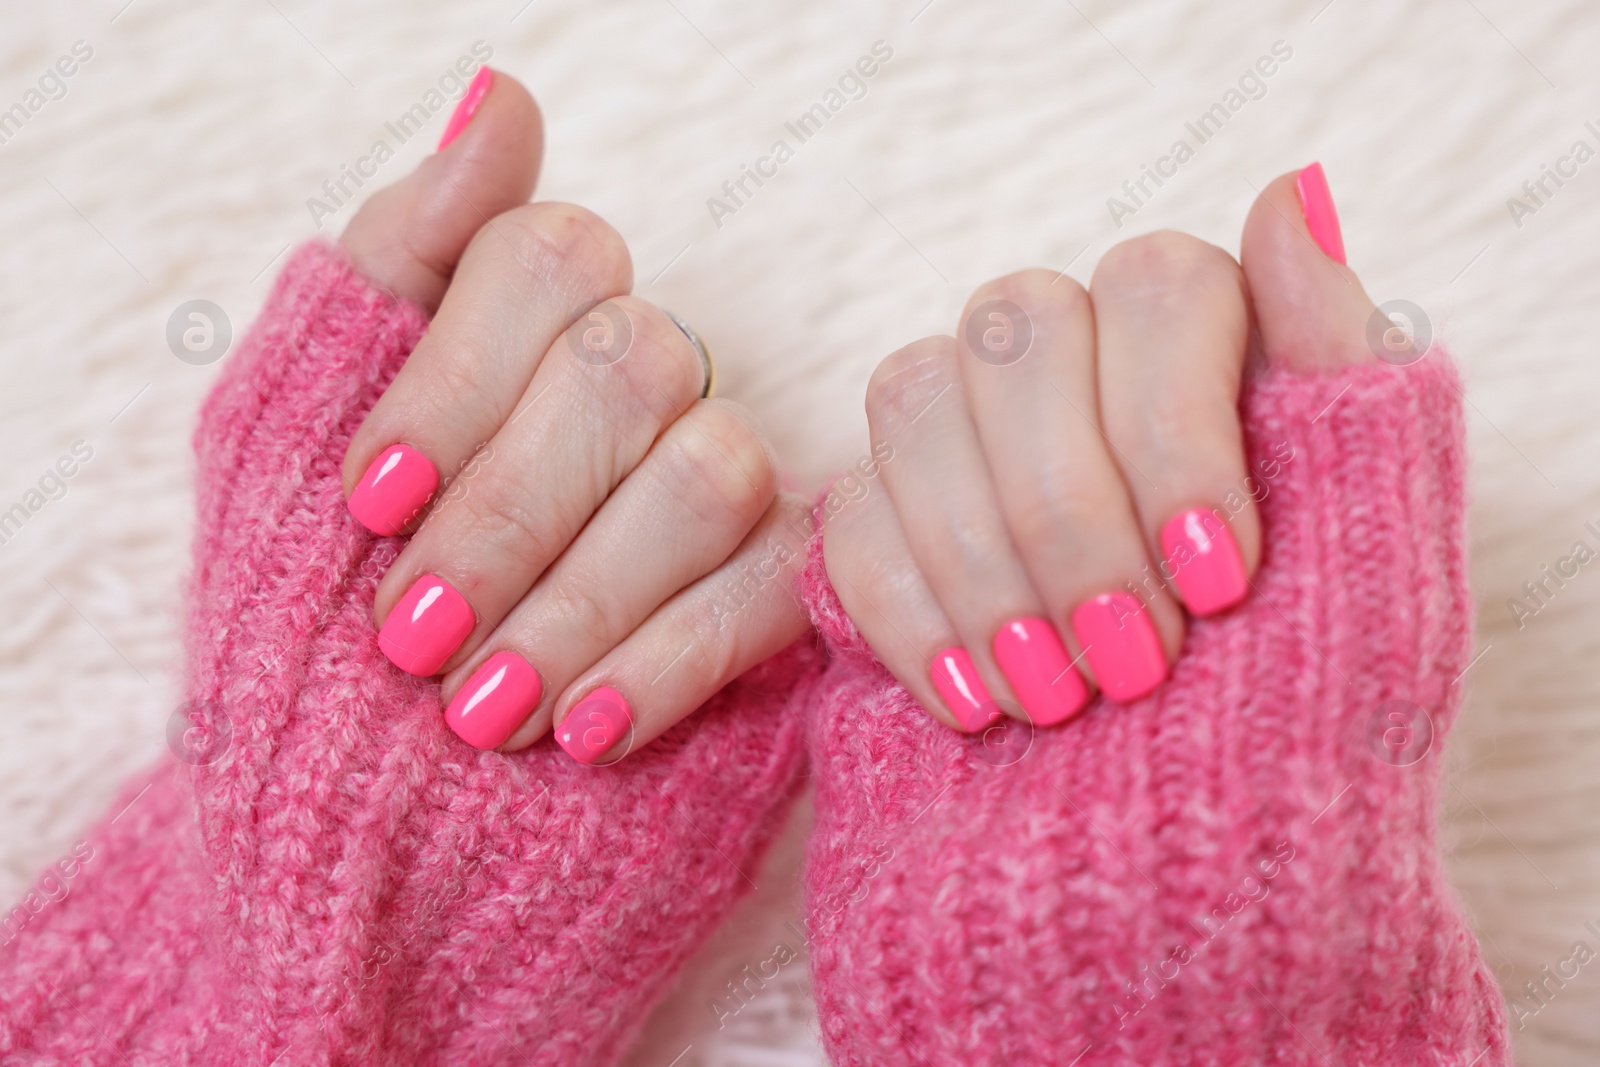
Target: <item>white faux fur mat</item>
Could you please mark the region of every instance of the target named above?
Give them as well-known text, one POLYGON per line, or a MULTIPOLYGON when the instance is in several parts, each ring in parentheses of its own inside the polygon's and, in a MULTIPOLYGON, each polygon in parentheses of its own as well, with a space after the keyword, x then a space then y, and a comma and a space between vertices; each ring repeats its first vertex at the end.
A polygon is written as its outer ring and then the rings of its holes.
MULTIPOLYGON (((1600 324, 1599 16, 1590 0, 1133 0, 898 0, 873 7, 848 0, 622 0, 342 1, 97 0, 80 4, 9 4, 0 50, 0 513, 20 502, 28 516, 1 544, 0 895, 18 899, 43 865, 67 853, 127 771, 162 754, 181 664, 175 622, 191 524, 189 433, 197 403, 217 369, 180 363, 164 341, 168 315, 191 298, 215 301, 242 331, 289 244, 342 227, 353 207, 314 220, 308 205, 477 44, 539 96, 549 123, 543 195, 587 203, 619 227, 633 247, 640 292, 689 318, 719 352, 724 391, 763 414, 787 466, 809 488, 866 449, 860 394, 872 366, 893 347, 949 329, 972 285, 1023 265, 1049 265, 1083 279, 1116 239, 1161 227, 1185 228, 1232 250, 1255 187, 1314 158, 1326 164, 1352 260, 1376 298, 1413 300, 1455 351, 1468 383, 1479 644, 1444 800, 1452 867, 1500 980, 1519 1004, 1518 1056, 1533 1067, 1593 1064, 1600 1058, 1600 980, 1589 966, 1533 1001, 1522 984, 1563 963, 1600 915, 1600 565, 1576 561, 1600 547, 1600 372, 1592 349, 1600 324), (1220 101, 1230 117, 1155 194, 1131 203, 1124 190, 1220 101), (831 117, 803 142, 785 127, 820 101, 831 117), (873 48, 888 56, 860 87, 840 77, 873 48), (1274 47, 1290 55, 1259 83, 1240 78, 1274 47), (757 167, 774 175, 732 197, 723 188, 757 167), (793 153, 762 164, 780 138, 793 153)), ((802 961, 784 967, 755 1001, 718 1023, 710 1004, 729 980, 789 938, 802 829, 796 826, 761 878, 762 892, 705 952, 652 1023, 636 1065, 819 1065, 802 961)), ((445 121, 440 114, 377 175, 385 183, 414 166, 445 121)))

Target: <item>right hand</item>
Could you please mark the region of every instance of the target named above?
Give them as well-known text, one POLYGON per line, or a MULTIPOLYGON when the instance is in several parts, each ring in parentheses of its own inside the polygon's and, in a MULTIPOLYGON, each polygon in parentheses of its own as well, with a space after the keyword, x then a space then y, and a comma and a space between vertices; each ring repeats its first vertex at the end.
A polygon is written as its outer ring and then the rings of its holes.
POLYGON ((827 571, 842 605, 878 658, 928 711, 954 729, 980 730, 1002 712, 1043 726, 1063 722, 1086 705, 1095 686, 1117 703, 1138 700, 1161 686, 1183 642, 1186 615, 1220 614, 1249 596, 1263 541, 1256 501, 1270 489, 1275 470, 1247 470, 1237 406, 1254 324, 1264 362, 1306 373, 1375 360, 1365 338, 1375 307, 1343 260, 1342 240, 1320 166, 1272 181, 1257 201, 1243 229, 1241 265, 1220 249, 1178 232, 1158 232, 1118 244, 1101 259, 1088 290, 1050 270, 1027 270, 987 283, 971 295, 957 336, 930 337, 898 350, 879 365, 867 389, 866 407, 881 484, 827 518, 823 540, 827 571))

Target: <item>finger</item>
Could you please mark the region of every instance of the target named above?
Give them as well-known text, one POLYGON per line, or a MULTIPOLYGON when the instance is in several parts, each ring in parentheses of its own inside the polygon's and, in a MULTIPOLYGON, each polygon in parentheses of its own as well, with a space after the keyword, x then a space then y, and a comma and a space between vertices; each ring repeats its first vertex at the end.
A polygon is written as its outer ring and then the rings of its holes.
POLYGON ((972 733, 993 721, 999 711, 960 643, 960 637, 913 558, 891 500, 881 484, 869 483, 864 495, 847 497, 824 526, 824 564, 841 605, 877 658, 923 708, 951 729, 972 733))
POLYGON ((493 435, 475 466, 448 490, 386 574, 377 591, 374 614, 386 633, 395 619, 395 643, 405 631, 403 670, 426 674, 451 670, 465 659, 520 600, 647 453, 659 434, 693 403, 702 388, 704 373, 697 351, 669 317, 643 300, 626 296, 608 302, 595 314, 618 321, 613 362, 590 362, 596 356, 572 339, 586 328, 580 323, 550 346, 516 414, 493 435), (423 580, 441 580, 473 608, 474 628, 453 646, 445 643, 460 636, 454 628, 434 640, 425 633, 412 634, 407 614, 393 615, 391 607, 423 580))
POLYGON ((1260 525, 1255 503, 1260 485, 1246 469, 1238 403, 1248 335, 1248 309, 1242 272, 1229 254, 1196 238, 1169 230, 1132 239, 1109 250, 1097 267, 1091 287, 1097 331, 1102 418, 1135 505, 1155 568, 1145 578, 1154 587, 1169 583, 1193 614, 1203 616, 1222 612, 1245 598, 1260 555, 1260 525))
POLYGON ((1138 523, 1111 444, 1102 430, 1097 393, 1094 314, 1089 298, 1078 284, 1052 271, 1028 270, 992 281, 975 292, 963 314, 961 367, 972 409, 1012 536, 1051 617, 1081 655, 1080 663, 1110 698, 1124 703, 1139 698, 1160 685, 1183 637, 1181 612, 1163 589, 1141 581, 1150 566, 1138 523), (985 345, 985 332, 1002 323, 1012 331, 1002 346, 985 345))
POLYGON ((1263 354, 1269 363, 1305 373, 1372 361, 1380 356, 1396 364, 1411 362, 1427 350, 1416 351, 1404 330, 1390 330, 1388 319, 1377 319, 1377 311, 1354 272, 1344 263, 1345 251, 1338 216, 1322 166, 1314 163, 1301 171, 1283 175, 1269 183, 1251 208, 1241 238, 1241 263, 1246 277, 1263 354))
POLYGON ((458 262, 473 235, 490 218, 527 201, 534 188, 542 159, 543 129, 539 109, 524 87, 510 76, 483 67, 467 88, 451 120, 466 119, 462 132, 449 145, 424 160, 412 174, 372 195, 351 220, 340 239, 357 270, 377 284, 436 311, 458 262))
POLYGON ((595 214, 573 205, 547 202, 521 206, 487 221, 472 240, 457 267, 450 288, 429 329, 354 436, 343 463, 344 482, 353 515, 378 534, 393 535, 414 524, 439 483, 457 475, 509 417, 547 351, 577 318, 603 301, 626 292, 631 285, 631 263, 621 236, 595 214))
POLYGON ((810 625, 794 592, 810 532, 808 504, 796 495, 779 495, 736 551, 723 565, 671 598, 601 660, 566 688, 555 708, 555 737, 562 748, 582 763, 612 763, 643 746, 696 710, 727 684, 804 636, 810 625))
POLYGON ((771 451, 748 412, 727 401, 707 399, 673 423, 567 549, 469 660, 445 679, 446 721, 456 733, 479 748, 522 748, 542 734, 549 724, 549 705, 578 676, 628 636, 665 601, 724 562, 768 509, 777 491, 777 478, 771 451), (540 715, 533 714, 540 701, 482 692, 485 685, 493 685, 509 654, 523 662, 512 667, 518 678, 532 673, 550 699, 540 715))
MULTIPOLYGON (((876 370, 867 389, 867 414, 873 437, 891 445, 897 459, 881 472, 913 558, 956 631, 982 683, 1002 708, 1041 723, 1057 723, 1074 712, 1087 700, 1087 690, 1074 670, 1012 541, 979 436, 971 417, 954 339, 935 336, 892 353, 876 370), (1049 674, 1062 677, 1062 687, 1052 687, 1032 665, 1043 653, 1051 658, 1049 674), (1010 660, 1014 645, 1017 652, 1010 674, 1001 670, 995 652, 1010 660), (1010 682, 1014 676, 1029 699, 1018 699, 1010 682)), ((949 667, 948 658, 934 657, 935 679, 942 678, 949 667)))

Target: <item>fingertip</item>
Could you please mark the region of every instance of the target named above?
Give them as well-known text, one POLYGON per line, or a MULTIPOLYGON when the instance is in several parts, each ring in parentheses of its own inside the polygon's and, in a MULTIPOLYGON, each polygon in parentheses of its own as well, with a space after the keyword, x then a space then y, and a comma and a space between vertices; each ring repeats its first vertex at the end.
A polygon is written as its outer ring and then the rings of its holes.
POLYGON ((1159 541, 1166 569, 1176 590, 1190 613, 1198 617, 1206 617, 1222 613, 1244 600, 1250 589, 1250 574, 1252 569, 1228 520, 1218 508, 1192 507, 1179 512, 1163 526, 1159 534, 1159 541))
POLYGON ((971 656, 964 647, 954 645, 943 649, 935 654, 929 666, 929 680, 943 702, 943 707, 956 721, 961 732, 970 733, 979 732, 997 720, 1002 713, 981 677, 971 656))
POLYGON ((1055 726, 1072 718, 1090 703, 1092 693, 1086 680, 1076 667, 1070 652, 1052 623, 1044 617, 1023 617, 1008 621, 996 633, 991 645, 993 658, 1017 699, 1020 711, 1015 717, 1036 726, 1055 726))
POLYGON ((573 759, 584 766, 610 764, 623 758, 633 749, 635 718, 633 710, 624 695, 616 688, 604 686, 593 689, 573 705, 568 712, 553 728, 557 745, 573 759))
POLYGON ((542 161, 543 125, 539 108, 527 90, 511 76, 497 72, 484 79, 475 79, 449 123, 439 151, 423 160, 413 173, 374 194, 353 217, 340 239, 357 270, 377 285, 420 304, 430 312, 437 309, 455 267, 467 245, 486 220, 527 201, 535 186, 542 161))
POLYGON ((445 707, 445 724, 460 738, 479 750, 494 750, 507 743, 538 706, 543 690, 542 680, 536 669, 525 659, 513 651, 503 650, 485 660, 471 675, 445 707))
POLYGON ((480 68, 469 84, 465 93, 452 113, 444 131, 435 148, 436 152, 443 150, 448 144, 454 140, 470 121, 485 97, 493 86, 494 74, 491 68, 485 66, 480 68))
POLYGON ((512 204, 524 202, 531 196, 542 159, 544 132, 542 113, 531 93, 516 79, 503 72, 492 72, 487 66, 479 72, 490 76, 485 80, 476 80, 458 104, 431 160, 465 159, 504 181, 508 194, 519 191, 512 204))
POLYGON ((1295 180, 1295 189, 1307 231, 1326 256, 1342 265, 1347 262, 1340 223, 1325 172, 1319 162, 1313 162, 1299 171, 1295 180))
POLYGON ((1375 309, 1356 275, 1345 263, 1345 247, 1327 176, 1319 163, 1280 176, 1261 191, 1247 218, 1241 241, 1241 263, 1249 286, 1262 352, 1269 364, 1301 372, 1313 372, 1373 361, 1376 357, 1366 342, 1367 325, 1375 309))
POLYGON ((439 478, 437 468, 418 450, 406 444, 398 443, 387 448, 373 459, 346 498, 348 512, 369 531, 379 536, 399 535, 418 519, 438 488, 439 478))

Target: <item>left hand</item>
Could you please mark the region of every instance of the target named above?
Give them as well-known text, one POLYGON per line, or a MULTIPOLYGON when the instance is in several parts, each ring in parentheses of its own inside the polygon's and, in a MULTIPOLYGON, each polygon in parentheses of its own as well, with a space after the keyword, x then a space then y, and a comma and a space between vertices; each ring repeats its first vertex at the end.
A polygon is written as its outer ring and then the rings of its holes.
POLYGON ((406 179, 371 196, 341 238, 358 271, 434 314, 427 333, 357 432, 343 463, 351 512, 380 535, 414 532, 378 586, 375 610, 384 654, 412 675, 442 675, 447 724, 477 748, 520 749, 554 727, 557 742, 582 763, 609 762, 661 734, 737 676, 792 643, 808 626, 792 590, 804 552, 809 509, 801 498, 780 492, 772 451, 750 413, 729 401, 701 399, 707 372, 690 340, 661 309, 631 295, 631 262, 622 236, 595 215, 572 204, 527 203, 543 155, 540 113, 520 83, 484 70, 485 85, 457 134, 406 179), (610 346, 596 354, 586 347, 597 329, 610 346))

